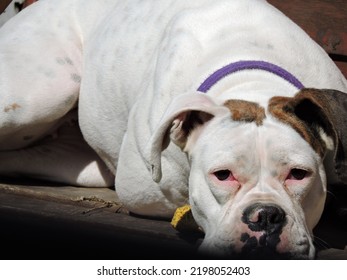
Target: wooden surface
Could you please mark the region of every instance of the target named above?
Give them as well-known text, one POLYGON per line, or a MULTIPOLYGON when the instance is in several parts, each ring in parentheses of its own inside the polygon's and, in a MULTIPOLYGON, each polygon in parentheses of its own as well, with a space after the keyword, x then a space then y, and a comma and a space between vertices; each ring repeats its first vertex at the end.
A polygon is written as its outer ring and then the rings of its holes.
POLYGON ((68 187, 57 187, 65 190, 42 191, 43 186, 39 187, 30 187, 31 191, 27 191, 25 186, 12 186, 0 184, 0 240, 7 243, 7 246, 2 246, 0 252, 0 259, 159 259, 198 258, 195 246, 200 236, 187 236, 183 238, 173 229, 168 221, 141 218, 122 213, 118 205, 101 198, 109 196, 109 189, 100 189, 96 194, 93 190, 68 187))
POLYGON ((4 11, 11 2, 13 0, 0 0, 0 14, 4 11))

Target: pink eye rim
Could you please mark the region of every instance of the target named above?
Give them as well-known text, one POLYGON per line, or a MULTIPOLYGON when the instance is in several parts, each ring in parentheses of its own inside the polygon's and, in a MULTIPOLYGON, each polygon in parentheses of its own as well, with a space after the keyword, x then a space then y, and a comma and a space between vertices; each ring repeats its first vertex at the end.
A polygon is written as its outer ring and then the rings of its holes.
POLYGON ((311 174, 311 172, 307 170, 300 168, 292 168, 287 176, 286 180, 293 180, 300 181, 310 176, 311 174))
POLYGON ((214 171, 213 174, 219 181, 231 181, 235 180, 235 179, 231 171, 227 169, 222 169, 220 170, 214 171))

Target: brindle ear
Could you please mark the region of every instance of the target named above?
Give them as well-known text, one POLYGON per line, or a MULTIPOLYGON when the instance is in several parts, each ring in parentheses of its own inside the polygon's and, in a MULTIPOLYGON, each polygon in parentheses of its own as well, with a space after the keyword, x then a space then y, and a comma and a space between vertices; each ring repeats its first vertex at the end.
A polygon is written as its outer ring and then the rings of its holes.
MULTIPOLYGON (((298 92, 294 98, 273 97, 270 103, 269 110, 274 116, 281 118, 281 114, 278 114, 279 108, 283 111, 290 115, 290 118, 295 118, 291 124, 295 123, 294 127, 313 147, 323 157, 327 149, 331 149, 329 143, 331 138, 333 144, 335 166, 335 170, 338 177, 342 182, 347 182, 347 94, 336 90, 320 89, 315 89, 307 88, 298 92), (287 99, 287 102, 283 103, 283 99, 287 99), (297 122, 298 118, 302 123, 297 122), (305 128, 301 129, 303 125, 305 128)), ((288 123, 290 121, 281 119, 288 123)))

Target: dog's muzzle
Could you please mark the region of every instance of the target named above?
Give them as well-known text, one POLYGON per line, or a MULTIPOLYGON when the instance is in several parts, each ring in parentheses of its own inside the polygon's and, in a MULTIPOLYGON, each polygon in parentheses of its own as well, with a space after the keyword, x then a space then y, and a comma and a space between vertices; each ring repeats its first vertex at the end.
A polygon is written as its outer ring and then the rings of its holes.
POLYGON ((242 233, 240 241, 244 243, 241 254, 248 258, 262 259, 263 258, 282 258, 286 259, 290 257, 289 253, 278 253, 276 248, 280 241, 280 236, 284 227, 287 222, 286 213, 280 206, 273 204, 268 204, 256 203, 247 207, 243 212, 241 219, 243 223, 247 225, 249 230, 256 234, 252 237, 248 232, 242 233))

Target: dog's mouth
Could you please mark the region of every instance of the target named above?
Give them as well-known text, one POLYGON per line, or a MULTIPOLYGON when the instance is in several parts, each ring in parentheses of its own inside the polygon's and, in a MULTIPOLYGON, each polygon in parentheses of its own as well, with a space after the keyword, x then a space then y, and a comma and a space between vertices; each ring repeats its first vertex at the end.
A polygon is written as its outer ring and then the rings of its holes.
POLYGON ((295 248, 280 250, 281 246, 281 233, 277 232, 269 234, 265 232, 258 237, 254 236, 250 236, 247 232, 241 235, 241 241, 244 245, 239 253, 232 253, 232 258, 245 259, 276 259, 280 260, 291 259, 309 259, 309 249, 310 247, 308 241, 295 248))
POLYGON ((234 220, 234 223, 228 225, 202 243, 202 250, 211 255, 215 255, 219 258, 232 259, 250 259, 254 260, 263 259, 273 260, 294 259, 310 259, 314 258, 314 247, 311 239, 304 226, 291 216, 286 213, 281 207, 275 204, 254 203, 244 209, 241 213, 239 220, 234 220))
POLYGON ((276 250, 276 246, 280 243, 280 233, 277 232, 272 234, 264 233, 258 238, 255 236, 251 237, 248 233, 242 233, 240 241, 244 243, 240 254, 239 254, 242 259, 246 258, 257 259, 292 259, 292 254, 288 252, 286 253, 280 253, 276 250))
POLYGON ((312 247, 308 239, 302 237, 301 242, 297 242, 295 245, 291 246, 283 240, 288 233, 286 232, 282 233, 282 235, 278 233, 271 233, 271 234, 263 232, 262 233, 244 232, 239 237, 239 241, 234 243, 218 242, 218 241, 213 244, 206 244, 202 250, 203 255, 225 259, 246 260, 273 260, 310 259, 314 258, 311 251, 312 247))

